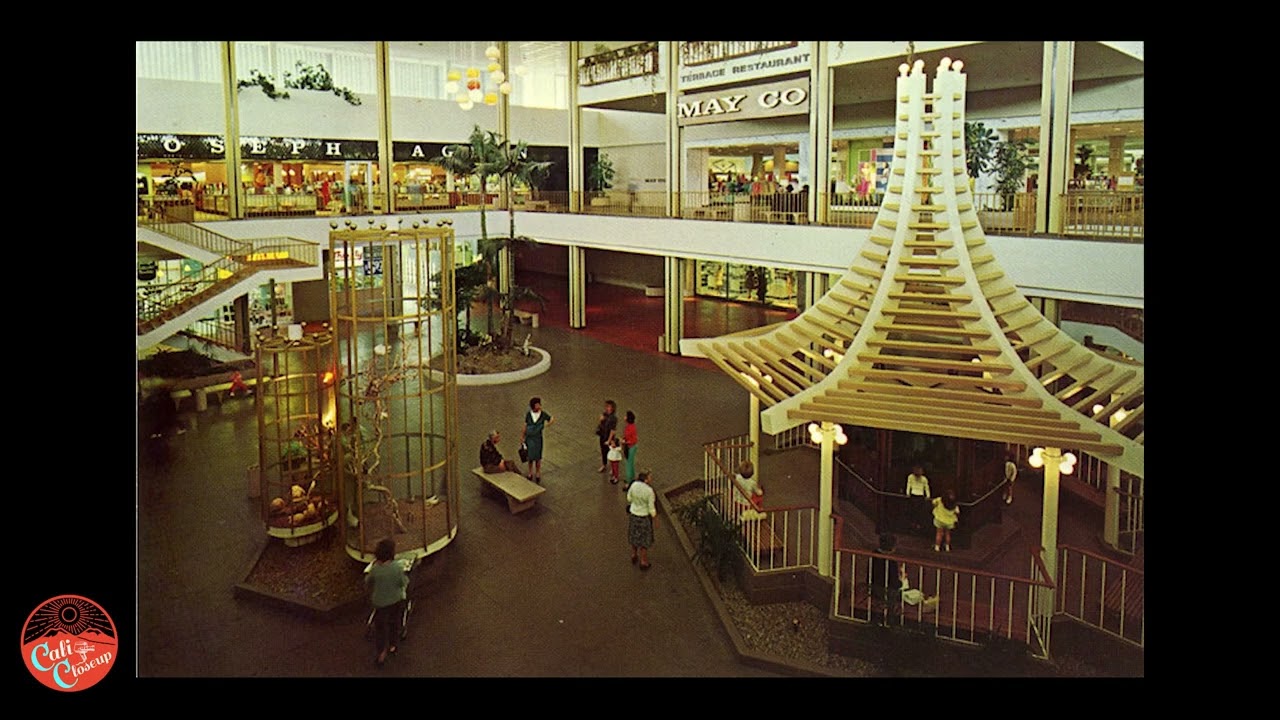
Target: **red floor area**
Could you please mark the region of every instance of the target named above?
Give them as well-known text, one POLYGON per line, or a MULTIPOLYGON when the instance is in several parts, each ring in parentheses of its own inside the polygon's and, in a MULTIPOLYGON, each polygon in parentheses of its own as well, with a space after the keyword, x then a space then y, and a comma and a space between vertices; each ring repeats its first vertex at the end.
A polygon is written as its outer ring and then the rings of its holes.
MULTIPOLYGON (((642 289, 596 283, 587 285, 586 328, 575 330, 600 341, 640 351, 659 353, 658 339, 664 332, 664 297, 648 297, 642 289)), ((790 319, 796 313, 757 305, 700 297, 686 297, 685 302, 684 338, 712 337, 790 319)), ((535 290, 547 299, 546 308, 541 311, 540 322, 553 327, 568 328, 568 291, 566 278, 538 273, 525 273, 518 276, 518 283, 535 290)), ((675 358, 679 361, 706 368, 713 367, 711 361, 694 358, 675 358)), ((521 303, 522 310, 538 311, 536 303, 521 303)))

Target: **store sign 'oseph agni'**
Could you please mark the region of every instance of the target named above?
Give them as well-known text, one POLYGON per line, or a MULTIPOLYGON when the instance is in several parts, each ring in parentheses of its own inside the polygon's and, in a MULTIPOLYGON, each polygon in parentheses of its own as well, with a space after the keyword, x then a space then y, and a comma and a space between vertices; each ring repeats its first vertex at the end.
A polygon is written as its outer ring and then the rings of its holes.
POLYGON ((790 81, 715 92, 682 95, 678 103, 678 121, 680 125, 687 125, 803 114, 807 114, 809 110, 808 81, 790 81))

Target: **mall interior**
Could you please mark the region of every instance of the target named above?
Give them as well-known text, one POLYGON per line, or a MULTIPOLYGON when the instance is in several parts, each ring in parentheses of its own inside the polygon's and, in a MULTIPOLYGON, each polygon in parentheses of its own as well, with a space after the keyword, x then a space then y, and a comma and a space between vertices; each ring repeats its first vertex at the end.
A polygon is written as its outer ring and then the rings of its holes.
MULTIPOLYGON (((1144 51, 1142 42, 592 41, 187 41, 136 42, 136 252, 138 399, 162 392, 178 412, 156 463, 138 433, 138 677, 768 676, 877 674, 819 661, 774 661, 734 624, 670 508, 691 481, 710 492, 730 464, 749 456, 761 470, 769 517, 743 536, 738 583, 752 605, 798 600, 819 608, 828 655, 877 658, 880 675, 1016 675, 988 658, 1006 641, 1059 674, 1142 675, 1145 640, 1142 369, 1144 365, 1144 51), (420 395, 440 416, 441 462, 388 457, 386 473, 415 477, 423 537, 409 540, 418 595, 411 633, 393 662, 374 668, 360 612, 316 617, 233 593, 267 546, 306 546, 266 504, 294 484, 287 473, 269 479, 264 446, 278 451, 306 434, 273 434, 263 364, 357 356, 411 338, 449 348, 455 328, 413 323, 441 306, 417 301, 367 323, 340 299, 374 292, 380 300, 460 290, 439 271, 480 264, 492 237, 522 237, 496 254, 496 288, 532 288, 542 299, 518 303, 514 336, 547 351, 550 368, 507 385, 445 384, 420 395), (938 253, 916 264, 966 268, 961 290, 983 292, 990 307, 953 335, 996 329, 991 352, 1033 381, 1026 409, 1069 399, 1088 426, 1042 436, 961 407, 967 399, 920 389, 912 407, 859 423, 821 379, 859 361, 862 340, 817 312, 837 300, 861 323, 894 302, 919 301, 914 281, 874 302, 870 290, 913 253, 938 253), (641 463, 654 469, 662 508, 653 571, 639 575, 626 561, 620 491, 601 480, 592 429, 606 397, 641 416, 641 463), (545 495, 526 513, 479 497, 471 451, 497 423, 513 456, 530 396, 561 421, 549 429, 545 495), (964 519, 949 557, 907 520, 900 478, 923 462, 937 485, 958 492, 964 519), (943 597, 944 612, 884 614, 857 581, 889 557, 913 568, 912 584, 943 597), (225 369, 200 381, 144 378, 143 362, 168 351, 199 352, 225 369), (953 96, 925 95, 919 121, 904 87, 923 67, 958 84, 953 96), (935 177, 940 148, 960 180, 910 205, 902 177, 935 177), (463 168, 480 138, 509 151, 517 170, 463 168), (175 572, 173 561, 194 545, 215 549, 203 573, 175 572), (965 222, 956 264, 943 259, 944 212, 965 222), (892 654, 923 634, 952 665, 892 654), (1037 316, 1023 321, 1000 315, 1001 298, 1016 298, 1037 316), (229 394, 231 367, 254 388, 244 398, 229 394), (905 418, 927 404, 956 424, 905 418), (912 238, 886 214, 912 208, 912 238), (896 556, 876 546, 886 529, 901 536, 896 556), (1008 455, 1018 468, 1018 483, 995 478, 1008 455), (897 634, 871 633, 892 616, 897 634), (786 326, 779 341, 748 343, 786 326)), ((356 569, 370 560, 364 489, 347 488, 297 522, 345 549, 356 569)), ((897 384, 936 372, 980 385, 1010 369, 983 354, 975 371, 924 351, 897 384)), ((486 303, 457 301, 469 337, 486 336, 486 303)), ((882 356, 865 373, 895 373, 882 356)), ((905 339, 890 353, 921 350, 905 339)), ((331 393, 352 397, 344 378, 331 393)))

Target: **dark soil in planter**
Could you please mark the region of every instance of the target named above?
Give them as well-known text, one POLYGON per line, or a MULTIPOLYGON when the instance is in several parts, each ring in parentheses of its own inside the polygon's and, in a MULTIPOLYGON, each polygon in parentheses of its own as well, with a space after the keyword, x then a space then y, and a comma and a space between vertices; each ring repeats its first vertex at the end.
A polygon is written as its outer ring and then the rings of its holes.
POLYGON ((240 585, 245 589, 266 595, 283 602, 295 604, 315 612, 327 612, 363 602, 367 592, 363 583, 363 564, 350 557, 345 550, 339 534, 333 526, 322 532, 320 540, 298 547, 287 546, 281 539, 269 537, 256 562, 240 585))

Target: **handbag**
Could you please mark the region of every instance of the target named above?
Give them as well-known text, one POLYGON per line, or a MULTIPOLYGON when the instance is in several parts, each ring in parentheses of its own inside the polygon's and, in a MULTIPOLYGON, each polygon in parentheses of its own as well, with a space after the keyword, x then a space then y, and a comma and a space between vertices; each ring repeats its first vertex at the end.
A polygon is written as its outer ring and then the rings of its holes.
POLYGON ((528 462, 528 449, 526 443, 522 442, 518 450, 518 454, 522 462, 528 462))

